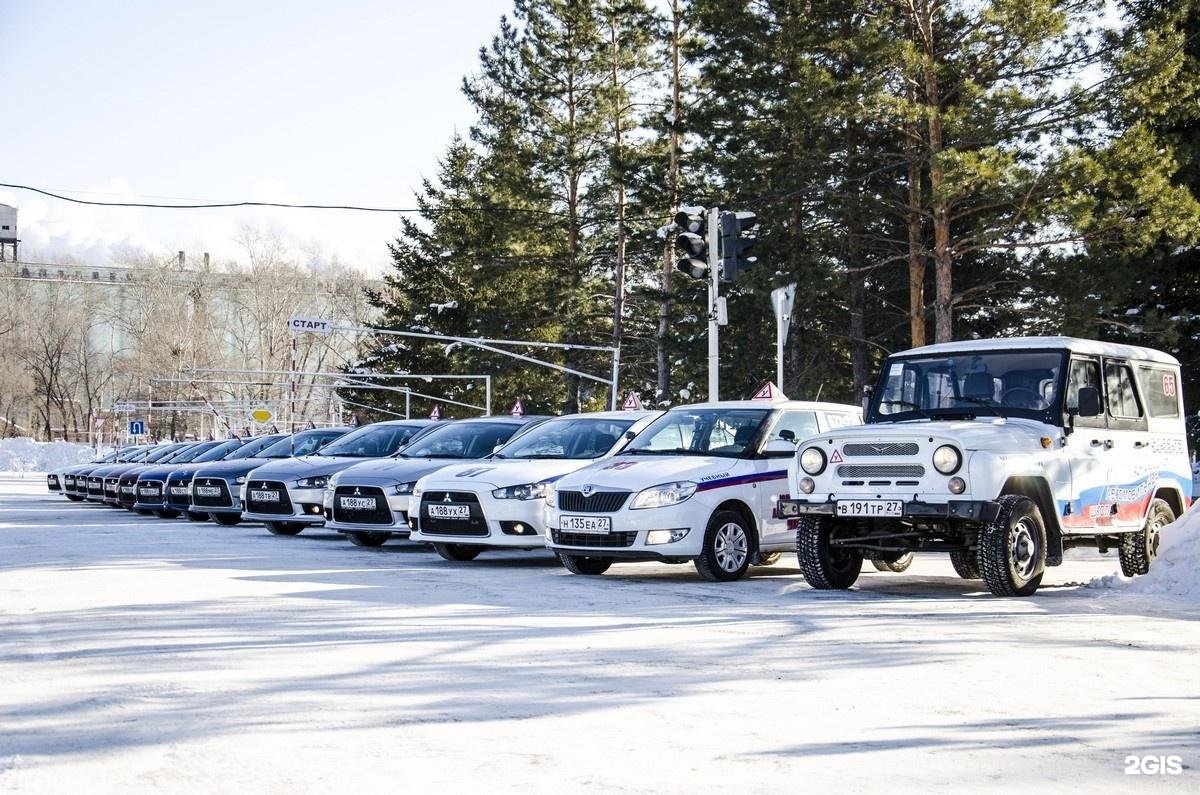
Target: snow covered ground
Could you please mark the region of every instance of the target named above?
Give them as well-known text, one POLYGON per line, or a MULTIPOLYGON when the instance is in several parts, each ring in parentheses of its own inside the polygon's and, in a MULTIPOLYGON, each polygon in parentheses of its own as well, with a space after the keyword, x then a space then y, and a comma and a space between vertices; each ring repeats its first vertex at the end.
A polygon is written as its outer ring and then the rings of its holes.
POLYGON ((919 558, 907 575, 867 573, 851 593, 812 592, 788 559, 738 584, 701 583, 690 566, 624 565, 597 579, 568 575, 543 554, 493 553, 472 564, 451 564, 403 541, 367 551, 321 531, 281 539, 256 526, 225 527, 148 518, 50 495, 39 482, 0 480, 0 790, 37 793, 399 791, 567 792, 584 789, 667 792, 938 791, 1159 789, 1200 790, 1200 612, 1192 601, 1081 585, 1116 569, 1116 557, 1074 552, 1033 599, 996 599, 957 577, 941 557, 919 558), (1127 756, 1180 756, 1185 769, 1177 775, 1127 775, 1127 756))

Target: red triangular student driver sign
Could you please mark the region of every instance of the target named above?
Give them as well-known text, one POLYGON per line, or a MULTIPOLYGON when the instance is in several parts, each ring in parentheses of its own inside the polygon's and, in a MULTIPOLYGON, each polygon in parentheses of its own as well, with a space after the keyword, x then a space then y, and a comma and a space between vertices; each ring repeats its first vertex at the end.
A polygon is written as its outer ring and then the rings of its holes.
POLYGON ((765 381, 754 392, 751 397, 752 400, 782 400, 787 398, 773 382, 769 381, 765 381))
POLYGON ((522 399, 518 398, 513 405, 510 411, 511 416, 522 417, 525 413, 522 399))
POLYGON ((631 411, 643 410, 643 405, 639 395, 635 391, 630 391, 621 406, 622 410, 631 411))

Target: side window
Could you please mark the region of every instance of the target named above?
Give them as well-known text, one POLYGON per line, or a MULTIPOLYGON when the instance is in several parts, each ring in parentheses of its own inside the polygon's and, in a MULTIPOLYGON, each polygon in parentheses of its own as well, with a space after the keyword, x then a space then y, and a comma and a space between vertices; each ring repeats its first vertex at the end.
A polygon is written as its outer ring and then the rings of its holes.
POLYGON ((1114 418, 1121 419, 1140 419, 1143 415, 1133 382, 1133 376, 1131 368, 1126 364, 1110 362, 1105 362, 1105 377, 1109 415, 1114 418))
POLYGON ((1161 368, 1141 366, 1137 373, 1142 395, 1145 396, 1150 417, 1159 418, 1178 418, 1181 412, 1179 395, 1178 378, 1174 371, 1161 368))
POLYGON ((862 418, 858 415, 849 413, 831 412, 825 412, 823 415, 823 424, 826 430, 835 429, 862 424, 862 418))
POLYGON ((780 439, 782 431, 789 430, 794 434, 794 438, 797 442, 819 434, 820 433, 815 412, 809 411, 784 411, 772 429, 769 439, 774 440, 780 439))
MULTIPOLYGON (((1093 359, 1072 359, 1069 367, 1064 406, 1065 410, 1079 409, 1079 392, 1081 388, 1090 387, 1098 389, 1103 400, 1103 389, 1100 382, 1100 369, 1098 361, 1093 359)), ((1097 417, 1076 417, 1075 424, 1082 427, 1105 427, 1105 420, 1102 415, 1097 417)))

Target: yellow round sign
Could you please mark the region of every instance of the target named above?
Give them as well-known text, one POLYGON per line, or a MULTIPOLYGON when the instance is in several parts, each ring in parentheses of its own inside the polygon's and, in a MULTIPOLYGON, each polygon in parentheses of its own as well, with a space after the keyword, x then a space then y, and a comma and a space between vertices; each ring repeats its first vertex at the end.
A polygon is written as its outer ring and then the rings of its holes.
POLYGON ((265 406, 260 406, 255 408, 249 413, 249 417, 255 422, 259 424, 266 424, 272 421, 274 415, 272 411, 265 406))

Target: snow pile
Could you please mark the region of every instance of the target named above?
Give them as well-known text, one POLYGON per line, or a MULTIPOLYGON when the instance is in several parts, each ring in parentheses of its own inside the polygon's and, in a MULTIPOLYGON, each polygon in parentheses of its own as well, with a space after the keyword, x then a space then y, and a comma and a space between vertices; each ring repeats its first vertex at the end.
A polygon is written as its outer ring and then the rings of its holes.
POLYGON ((1126 592, 1140 594, 1176 597, 1200 605, 1200 509, 1194 505, 1185 515, 1164 529, 1158 556, 1153 562, 1147 575, 1131 578, 1116 574, 1095 578, 1088 585, 1092 588, 1119 588, 1126 592))
POLYGON ((0 471, 15 472, 42 472, 53 471, 69 466, 90 461, 95 455, 93 448, 85 444, 62 442, 42 443, 26 437, 0 439, 0 471))

